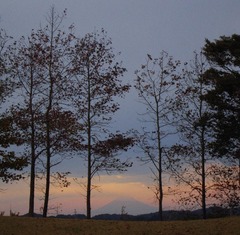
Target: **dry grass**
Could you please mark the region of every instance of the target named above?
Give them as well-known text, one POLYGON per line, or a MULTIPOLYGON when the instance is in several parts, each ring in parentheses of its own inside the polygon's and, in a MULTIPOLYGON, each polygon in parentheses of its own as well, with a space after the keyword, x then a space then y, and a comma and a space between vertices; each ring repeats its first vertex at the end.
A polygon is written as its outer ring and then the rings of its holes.
POLYGON ((232 217, 220 219, 214 219, 203 221, 204 220, 186 221, 158 222, 138 222, 116 221, 81 220, 55 219, 13 217, 2 217, 0 219, 0 234, 3 235, 109 235, 182 235, 236 235, 240 234, 240 217, 232 217))

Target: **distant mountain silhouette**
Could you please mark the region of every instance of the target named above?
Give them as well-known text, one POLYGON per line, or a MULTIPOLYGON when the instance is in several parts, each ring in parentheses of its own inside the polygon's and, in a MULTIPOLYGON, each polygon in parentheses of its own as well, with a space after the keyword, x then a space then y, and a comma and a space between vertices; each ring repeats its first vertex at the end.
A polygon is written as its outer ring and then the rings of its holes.
MULTIPOLYGON (((135 200, 133 199, 127 199, 125 200, 116 200, 99 209, 100 211, 106 209, 113 209, 112 205, 113 203, 115 207, 119 207, 117 212, 110 213, 110 212, 98 214, 92 217, 92 219, 99 220, 115 220, 138 221, 155 221, 159 220, 158 212, 146 213, 145 214, 141 213, 137 215, 132 215, 127 209, 127 205, 133 209, 134 209, 134 206, 140 206, 144 209, 143 205, 148 209, 153 208, 156 212, 156 208, 135 200), (122 214, 121 211, 122 206, 126 206, 125 212, 128 214, 122 214), (125 202, 125 205, 121 204, 125 202)), ((185 220, 202 219, 202 211, 199 209, 194 211, 184 210, 173 210, 163 211, 163 219, 166 221, 181 220, 185 220)), ((229 216, 233 215, 236 216, 240 216, 240 207, 235 209, 233 211, 229 209, 223 208, 216 206, 212 206, 214 207, 207 208, 207 218, 217 218, 229 216)), ((49 216, 52 217, 70 219, 86 219, 86 216, 83 214, 79 214, 67 215, 61 214, 56 216, 49 216)), ((43 217, 39 214, 35 214, 35 217, 43 217)), ((26 214, 22 216, 29 216, 26 214)))
POLYGON ((157 211, 157 208, 131 198, 122 198, 113 201, 98 209, 92 211, 93 216, 94 215, 105 214, 121 214, 123 209, 124 209, 124 212, 130 215, 136 215, 143 214, 152 213, 157 211))
MULTIPOLYGON (((117 220, 138 221, 157 221, 159 220, 159 216, 157 212, 153 213, 136 215, 132 215, 128 214, 127 215, 115 214, 102 214, 94 216, 93 219, 100 220, 117 220)), ((201 219, 202 217, 202 211, 200 210, 189 211, 187 210, 170 210, 166 211, 163 211, 163 218, 165 221, 182 220, 188 220, 201 219)), ((217 218, 224 217, 232 215, 231 214, 230 210, 219 207, 214 206, 207 209, 207 212, 208 218, 217 218)), ((236 216, 240 216, 240 208, 237 208, 234 212, 235 217, 236 216)))

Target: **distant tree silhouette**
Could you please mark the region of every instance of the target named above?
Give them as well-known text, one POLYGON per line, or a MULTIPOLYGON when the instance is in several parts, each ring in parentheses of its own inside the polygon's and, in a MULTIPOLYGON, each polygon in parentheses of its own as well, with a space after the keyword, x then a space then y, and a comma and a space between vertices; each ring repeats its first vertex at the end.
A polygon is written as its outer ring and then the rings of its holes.
POLYGON ((176 99, 174 102, 176 123, 180 139, 179 143, 173 146, 169 152, 170 163, 170 170, 180 187, 183 186, 189 188, 180 193, 180 203, 187 205, 197 205, 202 207, 202 218, 206 220, 206 195, 207 189, 206 178, 209 172, 209 166, 206 165, 211 158, 209 143, 211 139, 211 122, 209 106, 204 99, 204 95, 209 91, 209 86, 205 85, 205 79, 204 74, 208 66, 206 59, 202 53, 196 53, 195 51, 193 61, 185 66, 183 71, 182 78, 179 82, 176 99))
POLYGON ((146 64, 142 65, 140 70, 136 71, 135 87, 138 93, 139 101, 146 107, 146 112, 139 115, 143 116, 142 121, 145 125, 143 128, 143 133, 139 135, 139 146, 143 153, 139 158, 142 162, 151 164, 150 169, 154 176, 154 182, 156 182, 156 186, 154 189, 154 193, 159 205, 159 216, 160 220, 163 220, 163 201, 164 193, 163 186, 164 188, 163 178, 166 160, 167 160, 165 152, 166 147, 166 143, 165 141, 169 135, 171 135, 173 131, 170 127, 172 124, 170 118, 173 112, 171 103, 175 89, 176 89, 178 77, 177 73, 177 69, 180 63, 179 61, 174 61, 172 57, 170 57, 166 51, 161 51, 159 58, 154 59, 149 54, 148 56, 146 64))
POLYGON ((122 133, 118 130, 116 134, 110 133, 109 128, 113 114, 119 110, 120 106, 115 97, 123 98, 130 88, 129 84, 122 84, 121 78, 126 69, 121 66, 121 63, 117 62, 111 45, 112 43, 111 39, 107 38, 106 32, 102 29, 101 33, 96 32, 87 34, 83 38, 79 39, 75 49, 75 56, 73 59, 73 72, 75 75, 72 80, 72 85, 69 93, 73 94, 72 101, 74 107, 80 124, 82 128, 80 132, 81 137, 84 141, 80 143, 79 150, 84 159, 87 163, 87 175, 86 196, 87 218, 91 219, 91 204, 92 180, 95 175, 103 171, 110 173, 116 171, 124 171, 133 164, 126 159, 121 160, 117 155, 120 151, 125 151, 134 144, 134 139, 127 133, 122 133))

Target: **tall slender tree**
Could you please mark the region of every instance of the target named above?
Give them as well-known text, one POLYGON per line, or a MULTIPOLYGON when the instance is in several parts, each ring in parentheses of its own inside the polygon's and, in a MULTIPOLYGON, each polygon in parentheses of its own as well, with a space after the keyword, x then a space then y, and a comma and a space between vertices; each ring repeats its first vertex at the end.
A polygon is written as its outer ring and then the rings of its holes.
POLYGON ((36 38, 36 33, 32 32, 30 37, 27 40, 23 37, 10 48, 9 52, 11 69, 9 74, 12 80, 12 86, 16 88, 15 91, 16 100, 18 100, 17 104, 14 102, 11 108, 11 112, 16 124, 16 131, 22 138, 23 143, 30 146, 25 155, 29 156, 30 172, 30 184, 29 207, 29 216, 33 216, 34 214, 35 179, 36 160, 45 150, 41 128, 42 124, 42 107, 43 101, 40 94, 41 80, 38 75, 41 74, 41 64, 43 61, 39 48, 39 42, 36 38))
POLYGON ((67 100, 66 92, 68 81, 71 76, 70 72, 72 64, 70 59, 74 44, 75 38, 72 32, 73 26, 70 26, 67 34, 59 28, 66 14, 65 10, 62 15, 57 13, 54 7, 51 8, 47 18, 47 26, 39 31, 39 38, 41 41, 41 50, 44 56, 43 77, 43 84, 41 92, 43 97, 45 97, 44 104, 44 127, 46 154, 46 184, 43 211, 43 216, 47 217, 51 178, 51 168, 62 161, 61 158, 57 160, 53 161, 53 156, 59 156, 61 152, 71 151, 72 143, 69 139, 69 135, 71 136, 76 129, 74 122, 75 118, 72 116, 72 112, 64 104, 63 100, 67 100))
POLYGON ((146 64, 142 65, 141 70, 136 71, 136 76, 135 85, 140 101, 146 108, 146 112, 142 114, 144 124, 146 125, 143 129, 143 133, 139 142, 140 147, 143 151, 144 156, 140 157, 141 161, 151 164, 151 170, 154 175, 154 179, 157 183, 155 195, 158 202, 159 210, 159 219, 163 221, 163 207, 164 187, 164 183, 163 181, 166 157, 165 152, 167 145, 167 137, 173 133, 173 129, 170 128, 172 112, 171 107, 172 100, 177 83, 178 78, 177 71, 180 62, 175 60, 164 51, 162 51, 157 59, 153 59, 151 55, 148 55, 146 64))
POLYGON ((207 189, 206 178, 209 173, 207 162, 210 158, 209 142, 211 139, 211 122, 208 105, 204 99, 204 95, 208 92, 209 87, 205 82, 205 78, 204 74, 208 65, 206 59, 202 53, 195 53, 195 59, 183 69, 183 74, 178 86, 177 95, 174 105, 177 129, 179 134, 180 140, 178 144, 173 146, 169 152, 170 162, 170 168, 181 188, 184 184, 185 191, 180 194, 180 202, 184 204, 196 206, 201 206, 203 219, 206 219, 206 195, 207 189))
POLYGON ((51 168, 62 161, 61 153, 72 150, 72 143, 70 139, 76 129, 75 120, 71 111, 62 100, 68 100, 65 92, 67 85, 71 63, 69 58, 71 53, 72 43, 75 38, 72 32, 72 27, 68 28, 70 30, 67 34, 59 28, 66 13, 59 15, 55 10, 52 6, 47 19, 47 26, 36 31, 33 30, 28 39, 23 38, 10 49, 10 54, 11 68, 10 73, 12 80, 12 84, 16 87, 15 94, 19 103, 13 103, 12 112, 15 117, 16 129, 20 134, 27 149, 26 155, 29 156, 30 166, 30 186, 29 215, 33 217, 34 211, 34 197, 36 169, 36 161, 41 158, 45 170, 46 184, 43 211, 43 217, 47 216, 51 177, 51 168))
POLYGON ((111 44, 111 39, 107 38, 106 32, 102 29, 101 33, 96 32, 87 34, 86 36, 79 40, 76 46, 76 56, 73 60, 75 76, 73 80, 73 85, 70 90, 70 94, 74 94, 72 102, 78 115, 79 121, 82 127, 81 132, 81 137, 85 140, 82 144, 80 150, 83 154, 85 151, 84 158, 87 163, 87 177, 86 198, 87 218, 91 219, 91 202, 92 180, 94 176, 102 171, 110 172, 117 171, 123 171, 132 164, 125 160, 121 161, 115 154, 121 150, 125 150, 133 144, 133 139, 119 132, 111 135, 109 126, 113 115, 119 108, 119 104, 114 97, 124 97, 124 94, 129 91, 130 87, 128 84, 122 84, 121 78, 126 69, 121 66, 121 63, 117 62, 111 44))

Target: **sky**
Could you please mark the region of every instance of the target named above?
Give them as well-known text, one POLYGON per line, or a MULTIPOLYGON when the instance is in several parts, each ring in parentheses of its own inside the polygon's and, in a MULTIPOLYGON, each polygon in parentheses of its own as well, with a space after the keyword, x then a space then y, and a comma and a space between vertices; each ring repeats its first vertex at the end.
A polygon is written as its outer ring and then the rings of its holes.
MULTIPOLYGON (((229 36, 235 33, 240 35, 240 0, 234 0, 116 0, 9 0, 0 0, 0 27, 5 29, 7 33, 17 39, 30 33, 32 29, 38 29, 40 25, 44 25, 47 13, 53 4, 59 13, 67 8, 67 16, 63 24, 66 28, 73 22, 76 34, 81 37, 88 33, 104 28, 112 39, 114 50, 121 53, 119 58, 127 69, 123 79, 133 85, 134 73, 146 60, 147 54, 157 57, 162 50, 166 51, 177 60, 184 62, 193 59, 193 51, 200 51, 204 45, 205 39, 214 40, 223 35, 229 36)), ((134 160, 134 166, 125 174, 109 176, 104 174, 96 178, 95 183, 100 186, 100 192, 95 192, 92 199, 92 210, 97 209, 117 198, 130 197, 150 205, 154 205, 153 193, 148 188, 151 184, 151 174, 147 166, 143 166, 138 162, 134 160)), ((8 189, 0 194, 0 211, 9 211, 9 209, 23 213, 28 211, 28 182, 20 182, 10 185, 0 184, 0 188, 8 189)), ((121 108, 115 117, 115 121, 112 125, 114 129, 127 130, 131 128, 139 129, 140 125, 137 114, 143 107, 137 100, 136 92, 132 89, 125 99, 121 101, 121 108)), ((78 184, 73 183, 70 187, 63 191, 53 188, 51 192, 52 198, 50 204, 59 206, 60 210, 65 213, 72 213, 76 211, 80 213, 85 213, 85 203, 78 184)), ((85 179, 81 171, 81 161, 74 160, 64 163, 61 167, 72 172, 71 178, 75 177, 85 179)), ((166 209, 175 207, 170 199, 166 199, 164 203, 166 209)), ((39 200, 41 192, 37 196, 36 212, 38 212, 42 202, 39 200)), ((131 152, 133 159, 135 154, 131 152)))

